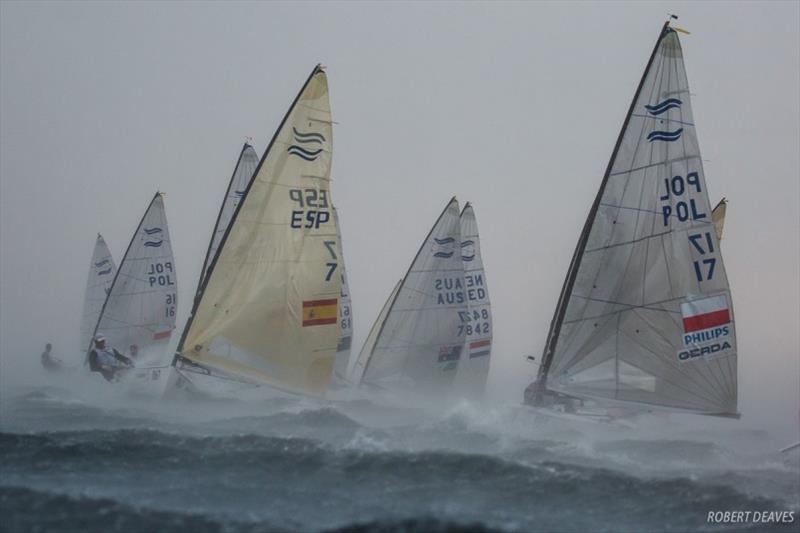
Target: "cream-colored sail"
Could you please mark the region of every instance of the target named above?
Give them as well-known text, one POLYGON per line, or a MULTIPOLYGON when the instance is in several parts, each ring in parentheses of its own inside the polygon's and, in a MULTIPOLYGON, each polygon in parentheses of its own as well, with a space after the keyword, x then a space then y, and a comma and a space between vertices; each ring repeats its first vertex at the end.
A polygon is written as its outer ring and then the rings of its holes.
POLYGON ((326 73, 317 65, 303 87, 261 159, 253 179, 244 194, 196 297, 194 309, 178 349, 177 365, 194 363, 301 393, 321 393, 327 388, 339 337, 337 314, 341 283, 339 249, 329 184, 332 149, 332 125, 326 73))
POLYGON ((339 222, 337 209, 333 208, 333 213, 338 232, 337 237, 339 261, 340 265, 341 287, 338 322, 340 330, 340 336, 333 369, 332 386, 343 387, 347 385, 347 369, 350 362, 353 326, 352 308, 347 275, 345 267, 344 256, 341 235, 341 228, 339 222))
POLYGON ((722 238, 725 220, 727 204, 727 200, 723 197, 718 204, 714 208, 711 215, 717 239, 721 240, 722 238))

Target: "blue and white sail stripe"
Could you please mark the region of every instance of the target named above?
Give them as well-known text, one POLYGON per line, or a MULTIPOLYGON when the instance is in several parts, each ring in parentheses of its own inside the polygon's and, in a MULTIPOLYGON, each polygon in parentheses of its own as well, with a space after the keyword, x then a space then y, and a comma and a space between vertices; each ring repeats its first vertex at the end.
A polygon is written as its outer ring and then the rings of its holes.
POLYGON ((645 105, 645 107, 650 114, 656 116, 666 112, 670 109, 674 108, 678 108, 682 105, 682 101, 676 98, 669 98, 659 103, 652 105, 645 105))
POLYGON ((654 131, 648 134, 647 138, 649 142, 658 141, 662 141, 673 142, 679 139, 683 131, 683 128, 680 128, 674 131, 659 131, 661 130, 654 131))

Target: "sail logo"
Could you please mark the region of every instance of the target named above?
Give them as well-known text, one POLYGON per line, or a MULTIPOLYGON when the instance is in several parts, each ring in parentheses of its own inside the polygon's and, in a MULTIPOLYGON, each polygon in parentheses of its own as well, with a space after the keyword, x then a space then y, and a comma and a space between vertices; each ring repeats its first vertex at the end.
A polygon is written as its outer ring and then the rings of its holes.
MULTIPOLYGON (((144 227, 143 232, 148 236, 152 236, 161 234, 163 232, 162 228, 158 227, 148 228, 144 227)), ((149 241, 145 240, 144 245, 146 247, 159 247, 163 244, 163 240, 159 239, 160 240, 155 240, 149 241)))
POLYGON ((728 340, 731 334, 731 317, 726 295, 722 294, 708 298, 681 303, 681 312, 684 330, 682 342, 686 349, 678 352, 678 360, 685 361, 730 350, 732 346, 728 340))
POLYGON ((461 242, 461 257, 462 261, 469 262, 474 260, 476 254, 475 249, 475 245, 474 241, 470 240, 466 240, 461 242))
POLYGON ((236 190, 235 189, 234 194, 237 198, 241 198, 244 196, 245 192, 244 190, 236 190))
POLYGON ((157 241, 145 241, 144 244, 145 247, 159 247, 163 244, 163 240, 159 240, 157 241))
POLYGON ((111 273, 112 272, 112 268, 110 267, 106 269, 98 272, 97 275, 99 276, 103 276, 111 273))
POLYGON ((449 258, 453 256, 455 251, 454 248, 455 239, 451 237, 447 237, 442 239, 434 238, 435 245, 433 248, 436 250, 437 245, 439 250, 433 252, 433 256, 439 258, 449 258))
POLYGON ((647 138, 649 142, 658 141, 662 141, 673 142, 680 139, 683 129, 684 128, 680 128, 672 132, 668 131, 659 131, 661 130, 654 131, 648 134, 647 138))
POLYGON ((682 105, 682 101, 676 98, 669 98, 657 104, 651 105, 645 105, 645 107, 650 114, 654 116, 660 115, 668 111, 669 109, 678 108, 682 105))
POLYGON ((95 267, 99 268, 105 265, 108 265, 109 263, 109 259, 105 259, 103 260, 95 263, 95 267))
POLYGON ((162 233, 163 229, 159 227, 156 227, 152 228, 143 228, 143 231, 148 235, 152 235, 162 233))
POLYGON ((326 139, 322 134, 314 132, 301 132, 293 127, 293 135, 295 144, 290 145, 287 150, 290 155, 294 155, 306 161, 316 161, 324 150, 322 146, 326 139))

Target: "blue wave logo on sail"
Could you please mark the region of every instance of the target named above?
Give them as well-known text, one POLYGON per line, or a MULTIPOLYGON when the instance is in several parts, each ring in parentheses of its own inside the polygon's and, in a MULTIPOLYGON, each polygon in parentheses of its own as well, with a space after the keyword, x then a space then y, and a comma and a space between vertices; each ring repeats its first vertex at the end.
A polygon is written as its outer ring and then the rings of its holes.
POLYGON ((314 132, 301 132, 293 127, 293 132, 295 144, 290 145, 287 152, 307 161, 315 161, 323 151, 322 145, 326 139, 322 134, 314 132), (315 149, 313 146, 301 146, 302 144, 311 145, 317 145, 320 147, 315 149))
POLYGON ((158 240, 160 241, 145 241, 144 244, 145 247, 159 247, 163 244, 163 240, 158 240))
POLYGON ((97 272, 98 276, 101 276, 106 275, 111 273, 112 269, 112 268, 108 267, 110 268, 97 272))
POLYGON ((474 241, 470 240, 465 240, 467 241, 462 241, 461 246, 462 249, 461 256, 462 261, 468 262, 474 260, 475 256, 474 245, 474 241), (469 247, 474 247, 470 250, 469 247), (467 248, 467 250, 464 249, 467 248))
POLYGON ((95 267, 99 268, 105 265, 109 264, 109 259, 105 259, 103 260, 95 263, 95 267))
POLYGON ((657 116, 662 114, 673 108, 678 108, 682 105, 682 101, 676 98, 670 98, 654 105, 645 105, 645 107, 650 114, 657 116))
POLYGON ((239 198, 241 198, 244 196, 245 192, 244 190, 235 190, 234 193, 235 196, 239 198))
MULTIPOLYGON (((447 237, 442 239, 434 238, 435 244, 444 247, 450 247, 455 241, 455 239, 451 237, 447 237)), ((438 251, 433 254, 434 257, 441 258, 448 258, 453 256, 455 250, 451 250, 447 251, 438 251)))
POLYGON ((650 142, 657 141, 661 141, 674 142, 680 138, 683 130, 683 128, 679 128, 678 130, 672 132, 668 131, 654 131, 648 134, 647 138, 650 142))
POLYGON ((159 227, 155 227, 153 228, 143 228, 143 231, 148 235, 152 235, 157 234, 162 232, 162 229, 159 227))

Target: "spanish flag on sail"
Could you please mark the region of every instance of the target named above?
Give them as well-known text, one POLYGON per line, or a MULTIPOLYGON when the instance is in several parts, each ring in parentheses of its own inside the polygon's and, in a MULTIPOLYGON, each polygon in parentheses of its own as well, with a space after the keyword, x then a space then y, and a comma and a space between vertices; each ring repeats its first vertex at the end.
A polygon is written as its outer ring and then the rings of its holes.
POLYGON ((338 301, 336 298, 326 299, 303 301, 303 318, 302 327, 310 326, 333 324, 337 324, 338 301))

